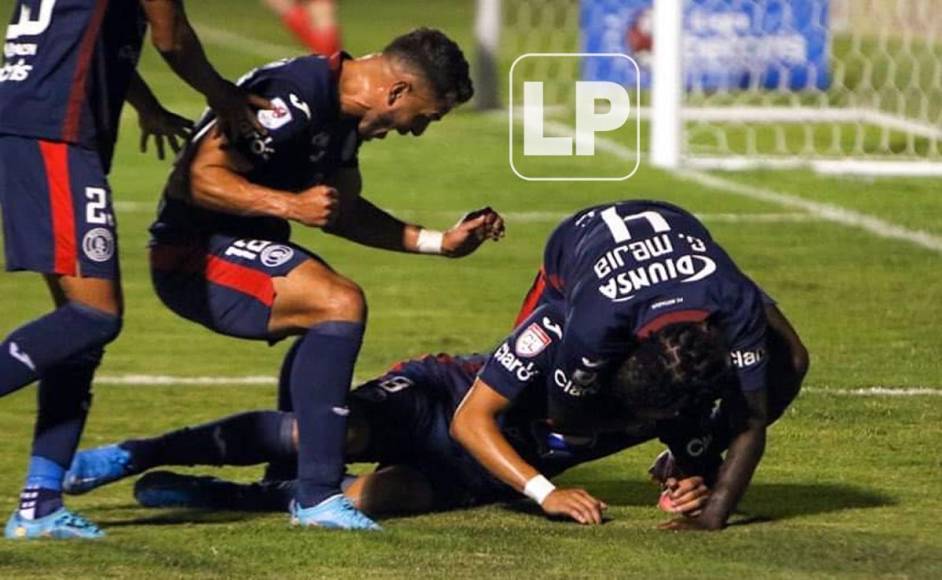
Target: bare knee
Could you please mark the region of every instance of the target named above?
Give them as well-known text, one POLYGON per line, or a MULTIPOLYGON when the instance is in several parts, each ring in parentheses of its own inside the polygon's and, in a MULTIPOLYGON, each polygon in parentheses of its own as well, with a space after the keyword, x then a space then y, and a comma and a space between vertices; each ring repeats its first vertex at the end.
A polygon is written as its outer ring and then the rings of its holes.
POLYGON ((269 327, 274 334, 294 334, 305 331, 315 325, 328 321, 365 322, 367 314, 367 306, 365 297, 361 288, 353 282, 320 265, 311 264, 292 273, 288 277, 275 279, 276 298, 269 327))

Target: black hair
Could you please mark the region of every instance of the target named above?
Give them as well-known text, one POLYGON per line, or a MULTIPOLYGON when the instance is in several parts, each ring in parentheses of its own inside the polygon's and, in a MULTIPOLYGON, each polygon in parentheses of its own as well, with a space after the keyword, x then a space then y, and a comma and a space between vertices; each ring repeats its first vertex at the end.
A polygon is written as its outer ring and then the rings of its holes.
POLYGON ((470 100, 473 95, 473 86, 469 74, 469 65, 460 48, 456 43, 439 30, 422 27, 400 36, 391 41, 382 53, 400 59, 416 68, 431 84, 439 100, 450 101, 459 104, 470 100))
POLYGON ((616 371, 613 384, 613 394, 624 406, 635 409, 640 408, 666 409, 678 404, 687 407, 711 402, 719 393, 730 367, 729 352, 725 341, 717 328, 708 322, 704 323, 685 322, 668 325, 644 339, 616 371))

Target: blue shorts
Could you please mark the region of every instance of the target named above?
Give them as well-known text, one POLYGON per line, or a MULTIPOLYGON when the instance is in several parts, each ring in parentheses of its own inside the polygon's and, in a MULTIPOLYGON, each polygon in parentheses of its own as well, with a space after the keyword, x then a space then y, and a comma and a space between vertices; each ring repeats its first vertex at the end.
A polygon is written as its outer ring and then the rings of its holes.
POLYGON ((0 205, 3 211, 6 269, 10 271, 31 271, 48 274, 113 279, 120 277, 117 247, 117 236, 110 189, 97 152, 65 143, 46 141, 10 135, 0 135, 0 205))
POLYGON ((364 418, 369 425, 370 431, 368 448, 362 455, 350 459, 359 462, 374 462, 384 465, 406 465, 422 473, 430 483, 435 495, 436 509, 448 509, 472 506, 517 496, 514 490, 494 478, 467 453, 448 433, 455 404, 440 376, 435 376, 420 359, 402 363, 381 377, 367 383, 352 391, 349 401, 352 412, 364 418))
POLYGON ((234 337, 265 340, 269 339, 268 325, 275 296, 273 278, 285 276, 308 259, 320 260, 317 256, 292 243, 240 238, 221 234, 214 234, 206 237, 195 237, 190 241, 170 243, 153 242, 150 249, 151 275, 156 292, 166 306, 182 317, 200 324, 216 332, 234 337))

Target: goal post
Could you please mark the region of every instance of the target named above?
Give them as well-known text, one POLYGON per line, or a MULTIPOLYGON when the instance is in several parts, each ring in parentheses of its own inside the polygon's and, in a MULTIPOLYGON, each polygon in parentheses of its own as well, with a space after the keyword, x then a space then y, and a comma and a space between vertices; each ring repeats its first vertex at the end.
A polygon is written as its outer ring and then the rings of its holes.
MULTIPOLYGON (((624 52, 640 63, 643 91, 640 112, 650 134, 645 146, 651 162, 658 166, 739 170, 759 167, 780 168, 809 167, 821 172, 888 175, 942 176, 942 7, 937 0, 478 0, 478 48, 487 37, 480 11, 487 10, 500 41, 490 40, 492 79, 501 81, 514 58, 526 52, 624 52)), ((548 71, 547 91, 566 91, 587 73, 575 61, 572 66, 548 71)), ((500 82, 494 82, 492 96, 505 95, 500 82)), ((628 85, 635 80, 616 76, 608 79, 628 85)))

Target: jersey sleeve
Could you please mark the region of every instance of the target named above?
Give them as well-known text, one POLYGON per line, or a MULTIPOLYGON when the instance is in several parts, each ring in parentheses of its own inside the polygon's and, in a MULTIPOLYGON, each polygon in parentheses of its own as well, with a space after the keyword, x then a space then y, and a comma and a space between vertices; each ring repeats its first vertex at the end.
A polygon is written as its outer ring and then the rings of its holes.
POLYGON ((546 370, 550 367, 558 345, 563 336, 563 319, 561 313, 552 306, 547 304, 536 309, 503 341, 485 363, 478 376, 484 382, 503 396, 512 401, 518 397, 529 385, 545 379, 546 370))
POLYGON ((252 83, 248 88, 257 94, 270 100, 273 108, 266 110, 258 110, 257 115, 258 122, 267 130, 267 135, 254 134, 250 137, 240 137, 233 146, 236 151, 251 162, 256 169, 264 165, 297 142, 310 134, 315 112, 303 98, 301 92, 288 80, 276 78, 264 78, 252 83))
POLYGON ((760 390, 766 386, 768 361, 766 344, 767 324, 765 312, 766 295, 754 286, 750 291, 742 292, 734 307, 724 321, 726 337, 730 347, 731 362, 737 374, 742 391, 747 392, 760 390))

